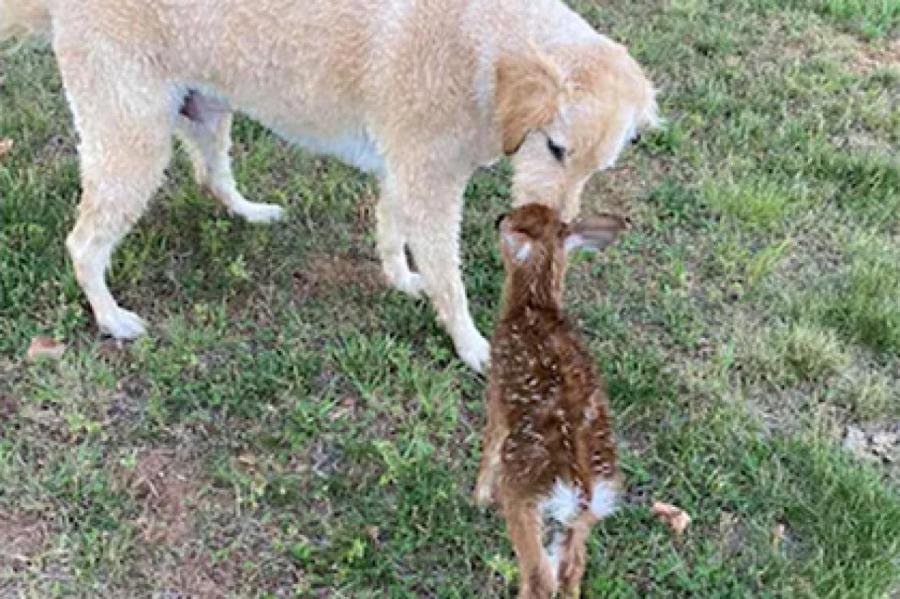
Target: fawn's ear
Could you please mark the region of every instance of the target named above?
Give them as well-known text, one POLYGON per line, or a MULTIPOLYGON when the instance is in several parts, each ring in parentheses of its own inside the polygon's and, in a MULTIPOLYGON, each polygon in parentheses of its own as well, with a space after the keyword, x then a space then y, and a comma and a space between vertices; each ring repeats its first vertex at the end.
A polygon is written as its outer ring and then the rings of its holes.
POLYGON ((508 256, 519 263, 524 262, 530 257, 533 247, 533 241, 526 234, 516 231, 504 231, 501 235, 504 249, 508 256))
POLYGON ((533 48, 529 54, 503 56, 497 60, 495 78, 495 104, 497 120, 501 131, 503 152, 507 155, 514 154, 522 144, 529 132, 549 125, 559 113, 564 87, 564 77, 558 67, 533 48))
POLYGON ((572 224, 569 228, 564 241, 564 246, 567 252, 580 248, 584 248, 596 250, 601 250, 613 243, 621 232, 627 230, 628 224, 623 218, 612 215, 602 215, 595 217, 591 217, 572 224))

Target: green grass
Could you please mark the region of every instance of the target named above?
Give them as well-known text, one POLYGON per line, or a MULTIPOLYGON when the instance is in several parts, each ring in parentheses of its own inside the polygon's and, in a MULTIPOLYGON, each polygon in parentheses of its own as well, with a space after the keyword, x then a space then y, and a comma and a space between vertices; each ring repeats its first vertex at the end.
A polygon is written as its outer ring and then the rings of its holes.
MULTIPOLYGON (((244 118, 235 125, 235 171, 246 196, 287 206, 286 221, 266 228, 235 221, 194 186, 182 155, 149 214, 116 252, 110 281, 119 299, 151 322, 150 337, 125 345, 100 339, 64 252, 64 237, 73 224, 79 190, 75 141, 52 57, 42 50, 27 50, 0 57, 0 136, 16 140, 0 171, 0 596, 144 596, 176 592, 193 596, 512 597, 519 585, 514 557, 497 513, 477 510, 470 502, 484 417, 483 382, 459 362, 427 303, 408 299, 381 284, 373 237, 376 183, 348 167, 289 148, 244 118), (37 334, 54 336, 68 346, 60 363, 26 364, 25 349, 37 334)), ((611 250, 574 263, 567 292, 570 308, 606 376, 627 480, 628 501, 617 515, 594 529, 585 597, 884 597, 900 591, 900 471, 895 462, 860 461, 841 447, 847 425, 890 434, 900 415, 900 167, 896 3, 822 0, 766 0, 605 3, 578 0, 572 6, 628 46, 657 81, 668 126, 622 158, 626 169, 595 177, 585 196, 586 212, 610 207, 630 213, 636 227, 611 250), (678 504, 695 519, 681 538, 649 515, 655 500, 678 504)), ((506 164, 477 174, 469 186, 463 230, 466 281, 475 320, 488 332, 496 315, 501 278, 492 222, 508 206, 509 172, 506 164)))
POLYGON ((819 12, 837 21, 842 22, 870 37, 882 36, 895 31, 900 20, 900 7, 897 3, 890 0, 824 0, 813 4, 819 12))
POLYGON ((849 266, 839 275, 829 301, 822 302, 820 318, 838 328, 847 336, 878 350, 895 354, 900 353, 900 254, 896 246, 878 238, 868 238, 853 244, 850 251, 849 266))
POLYGON ((703 192, 704 199, 711 209, 724 217, 737 222, 742 227, 748 229, 766 229, 782 224, 793 215, 795 211, 802 209, 802 201, 767 180, 741 182, 723 186, 712 183, 703 192))
POLYGON ((749 338, 741 340, 738 354, 743 374, 748 377, 767 380, 777 384, 787 384, 802 381, 823 381, 827 376, 839 375, 850 367, 851 357, 834 331, 796 322, 788 326, 783 325, 770 330, 748 330, 749 338))

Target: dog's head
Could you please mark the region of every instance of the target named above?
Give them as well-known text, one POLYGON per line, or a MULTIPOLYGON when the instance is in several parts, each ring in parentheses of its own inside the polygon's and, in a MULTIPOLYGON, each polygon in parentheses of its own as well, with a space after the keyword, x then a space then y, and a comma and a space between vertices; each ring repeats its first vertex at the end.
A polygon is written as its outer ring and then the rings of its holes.
POLYGON ((654 88, 622 45, 603 39, 602 43, 559 48, 548 54, 533 48, 525 54, 504 56, 498 60, 496 72, 496 114, 504 152, 511 157, 515 170, 513 185, 515 198, 543 203, 560 210, 564 221, 570 221, 578 214, 582 189, 593 172, 611 167, 627 144, 637 140, 642 128, 656 126, 658 120, 654 88))

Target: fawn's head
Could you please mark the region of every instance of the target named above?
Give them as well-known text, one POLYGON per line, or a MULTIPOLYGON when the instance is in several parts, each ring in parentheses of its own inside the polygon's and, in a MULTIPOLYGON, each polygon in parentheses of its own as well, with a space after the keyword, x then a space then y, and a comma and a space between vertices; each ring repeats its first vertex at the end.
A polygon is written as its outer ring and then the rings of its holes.
POLYGON ((568 253, 577 248, 601 250, 614 242, 620 232, 628 228, 624 218, 612 215, 604 215, 582 219, 570 224, 563 222, 558 211, 540 204, 528 204, 515 209, 497 220, 497 225, 500 236, 500 246, 507 277, 505 294, 507 304, 525 301, 560 305, 568 253))

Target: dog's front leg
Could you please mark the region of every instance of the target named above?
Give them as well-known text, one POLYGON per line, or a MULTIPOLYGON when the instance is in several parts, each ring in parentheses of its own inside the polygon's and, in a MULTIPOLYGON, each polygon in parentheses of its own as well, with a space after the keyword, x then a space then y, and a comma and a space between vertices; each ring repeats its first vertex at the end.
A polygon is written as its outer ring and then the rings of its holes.
POLYGON ((422 231, 411 236, 409 245, 423 280, 426 292, 438 313, 439 320, 451 335, 458 355, 469 366, 479 372, 484 372, 489 360, 489 344, 477 329, 471 316, 461 275, 458 244, 458 223, 454 223, 452 235, 445 230, 438 230, 444 225, 437 222, 423 224, 422 231))
POLYGON ((462 210, 462 196, 465 185, 465 176, 451 178, 435 176, 432 169, 416 169, 405 179, 393 178, 390 184, 405 190, 400 227, 411 251, 425 291, 437 311, 439 319, 452 337, 458 355, 467 365, 479 372, 483 372, 489 360, 489 344, 477 329, 470 314, 460 268, 459 239, 462 210))

